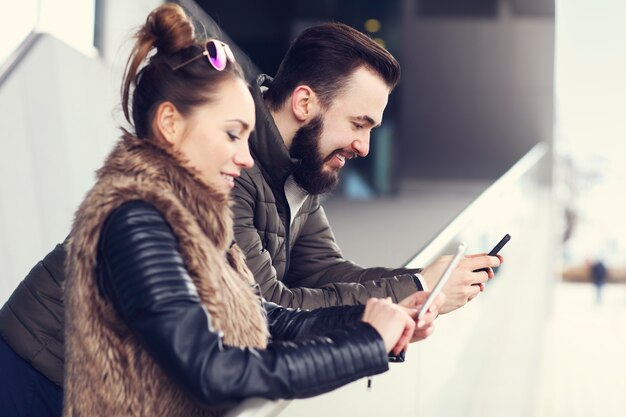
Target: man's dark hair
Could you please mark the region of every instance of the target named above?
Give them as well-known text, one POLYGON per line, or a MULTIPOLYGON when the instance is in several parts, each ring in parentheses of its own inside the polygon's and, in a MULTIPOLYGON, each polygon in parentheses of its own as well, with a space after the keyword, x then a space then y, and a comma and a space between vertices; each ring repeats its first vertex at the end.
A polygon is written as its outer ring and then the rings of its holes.
POLYGON ((337 95, 343 91, 354 71, 360 67, 365 67, 377 74, 392 90, 400 79, 400 65, 390 53, 366 35, 347 25, 340 23, 327 23, 306 29, 292 44, 282 62, 272 84, 265 96, 266 102, 271 109, 278 110, 298 85, 309 85, 318 96, 323 106, 329 106, 337 95))

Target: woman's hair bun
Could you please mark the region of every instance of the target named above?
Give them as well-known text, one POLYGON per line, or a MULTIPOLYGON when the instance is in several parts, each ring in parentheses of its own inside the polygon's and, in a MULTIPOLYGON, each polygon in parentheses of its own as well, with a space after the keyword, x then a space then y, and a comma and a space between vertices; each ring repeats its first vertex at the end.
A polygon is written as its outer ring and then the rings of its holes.
POLYGON ((168 3, 160 6, 150 13, 143 28, 138 32, 139 42, 143 41, 154 45, 159 53, 165 55, 171 55, 189 46, 195 42, 195 33, 193 24, 181 6, 172 3, 168 3))

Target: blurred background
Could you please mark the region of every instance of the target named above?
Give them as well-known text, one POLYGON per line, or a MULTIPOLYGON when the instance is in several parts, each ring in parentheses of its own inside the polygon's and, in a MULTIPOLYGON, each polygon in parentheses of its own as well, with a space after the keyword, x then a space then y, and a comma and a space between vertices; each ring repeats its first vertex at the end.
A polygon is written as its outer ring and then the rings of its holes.
MULTIPOLYGON (((391 96, 382 127, 373 133, 370 156, 350 162, 342 171, 341 187, 323 204, 346 257, 365 266, 421 266, 465 240, 471 252, 487 252, 507 232, 513 237, 502 253, 506 261, 482 295, 461 310, 439 318, 435 336, 411 348, 407 362, 376 378, 369 393, 361 381, 317 399, 291 402, 280 416, 395 414, 401 416, 565 416, 623 416, 626 338, 626 200, 620 197, 626 183, 626 25, 626 4, 615 0, 450 0, 190 1, 178 1, 200 21, 204 31, 229 41, 250 80, 260 73, 274 74, 291 41, 307 26, 327 21, 341 21, 363 31, 389 50, 402 64, 402 80, 391 96)), ((130 49, 129 35, 161 1, 85 0, 1 0, 0 43, 0 305, 5 301, 30 268, 67 235, 75 210, 124 123, 118 104, 122 67, 130 49)))

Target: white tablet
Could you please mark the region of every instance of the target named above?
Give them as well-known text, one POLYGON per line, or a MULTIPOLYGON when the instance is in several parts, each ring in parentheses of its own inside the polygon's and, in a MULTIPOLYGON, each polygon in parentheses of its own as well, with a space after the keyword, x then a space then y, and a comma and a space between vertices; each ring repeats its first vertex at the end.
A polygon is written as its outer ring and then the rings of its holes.
POLYGON ((460 261, 466 249, 465 243, 461 243, 458 247, 456 253, 449 263, 435 286, 432 290, 429 296, 425 302, 422 306, 418 314, 418 321, 426 313, 431 305, 434 301, 438 294, 442 289, 445 284, 460 261))

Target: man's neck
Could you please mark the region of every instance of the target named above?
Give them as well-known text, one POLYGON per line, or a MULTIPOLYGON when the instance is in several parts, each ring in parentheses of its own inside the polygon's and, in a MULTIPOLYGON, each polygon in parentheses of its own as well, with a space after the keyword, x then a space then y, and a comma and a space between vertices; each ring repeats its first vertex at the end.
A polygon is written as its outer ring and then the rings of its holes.
POLYGON ((298 124, 291 113, 285 110, 285 106, 284 106, 277 110, 270 110, 270 113, 272 116, 276 126, 281 135, 287 149, 289 150, 294 136, 300 126, 298 124))

